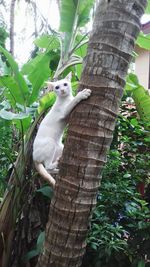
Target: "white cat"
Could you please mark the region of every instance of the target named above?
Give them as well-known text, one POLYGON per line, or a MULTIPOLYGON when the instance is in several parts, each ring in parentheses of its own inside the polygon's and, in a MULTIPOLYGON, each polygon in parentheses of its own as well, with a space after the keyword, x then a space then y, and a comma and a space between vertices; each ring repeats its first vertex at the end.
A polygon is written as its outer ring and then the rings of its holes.
POLYGON ((62 139, 63 134, 67 121, 68 116, 76 105, 82 100, 87 99, 91 93, 91 89, 85 89, 77 94, 74 98, 72 94, 71 83, 71 73, 65 79, 54 82, 48 82, 49 88, 55 92, 57 96, 56 102, 40 124, 38 131, 33 144, 33 160, 36 168, 40 175, 46 180, 54 187, 55 185, 55 180, 49 172, 56 170, 58 163, 59 158, 61 157, 63 148, 62 139))

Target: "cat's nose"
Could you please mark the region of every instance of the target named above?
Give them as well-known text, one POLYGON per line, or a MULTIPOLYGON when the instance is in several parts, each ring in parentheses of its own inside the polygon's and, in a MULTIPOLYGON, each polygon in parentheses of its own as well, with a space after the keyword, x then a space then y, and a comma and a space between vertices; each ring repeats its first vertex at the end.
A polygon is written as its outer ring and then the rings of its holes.
POLYGON ((64 93, 65 93, 65 90, 62 89, 61 92, 64 93))

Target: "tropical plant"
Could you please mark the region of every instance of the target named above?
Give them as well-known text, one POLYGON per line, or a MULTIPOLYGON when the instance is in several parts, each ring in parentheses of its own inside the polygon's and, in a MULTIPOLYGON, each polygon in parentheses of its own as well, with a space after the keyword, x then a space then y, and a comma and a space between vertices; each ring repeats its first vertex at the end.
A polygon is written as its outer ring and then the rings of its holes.
POLYGON ((59 41, 60 39, 61 51, 59 64, 54 76, 56 78, 66 69, 66 65, 68 67, 74 65, 82 63, 83 58, 80 54, 80 50, 81 50, 83 46, 86 46, 88 39, 86 38, 87 34, 86 33, 83 37, 81 34, 79 36, 79 29, 84 26, 89 21, 91 8, 93 5, 94 1, 92 0, 87 1, 85 0, 81 1, 79 0, 75 1, 70 0, 72 1, 63 0, 65 1, 61 1, 60 16, 60 27, 59 29, 62 34, 60 36, 59 41))
POLYGON ((150 102, 150 96, 149 91, 144 88, 144 87, 140 85, 137 76, 134 74, 130 73, 127 78, 126 86, 125 88, 127 95, 132 97, 135 103, 136 107, 137 110, 140 117, 145 123, 146 128, 149 128, 150 114, 150 108, 149 110, 150 102))

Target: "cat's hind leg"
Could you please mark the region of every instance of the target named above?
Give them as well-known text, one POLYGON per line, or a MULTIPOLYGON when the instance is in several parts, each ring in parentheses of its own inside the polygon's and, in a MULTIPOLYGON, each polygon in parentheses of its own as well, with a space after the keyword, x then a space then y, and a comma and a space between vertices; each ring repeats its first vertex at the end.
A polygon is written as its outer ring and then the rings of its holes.
POLYGON ((63 150, 64 146, 61 142, 60 144, 57 144, 56 149, 54 155, 53 162, 58 162, 60 158, 62 155, 63 150))
POLYGON ((49 139, 47 143, 45 154, 44 165, 47 170, 51 170, 56 168, 58 164, 58 162, 54 161, 54 158, 56 150, 56 144, 54 140, 53 139, 49 139))
POLYGON ((46 169, 48 170, 52 170, 57 168, 58 164, 59 163, 55 161, 54 163, 48 162, 50 161, 45 161, 44 164, 46 169))
POLYGON ((64 147, 62 143, 60 144, 56 143, 55 149, 53 157, 53 160, 51 164, 49 161, 46 161, 45 164, 46 168, 50 173, 54 173, 57 174, 59 172, 58 163, 60 158, 62 154, 63 148, 64 147))

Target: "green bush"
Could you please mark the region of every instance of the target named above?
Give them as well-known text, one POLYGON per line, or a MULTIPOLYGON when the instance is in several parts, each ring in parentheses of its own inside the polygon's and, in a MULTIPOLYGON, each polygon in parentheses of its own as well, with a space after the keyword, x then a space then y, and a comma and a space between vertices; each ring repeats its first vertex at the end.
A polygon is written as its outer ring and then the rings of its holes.
POLYGON ((113 143, 108 157, 108 161, 103 172, 103 177, 101 186, 97 196, 98 202, 93 214, 93 217, 91 222, 89 235, 87 240, 88 246, 86 255, 84 261, 83 266, 90 267, 119 267, 148 266, 148 259, 150 259, 150 212, 146 198, 140 190, 140 184, 146 188, 147 187, 150 168, 149 141, 149 134, 145 128, 143 122, 137 119, 134 107, 134 104, 130 110, 126 102, 123 102, 121 113, 118 119, 113 143))
POLYGON ((9 176, 10 172, 13 165, 12 165, 14 161, 15 156, 13 151, 12 150, 13 145, 14 147, 13 141, 11 125, 10 121, 5 121, 7 120, 0 119, 0 163, 1 161, 0 168, 0 197, 2 197, 6 188, 7 184, 7 175, 9 179, 9 176))

